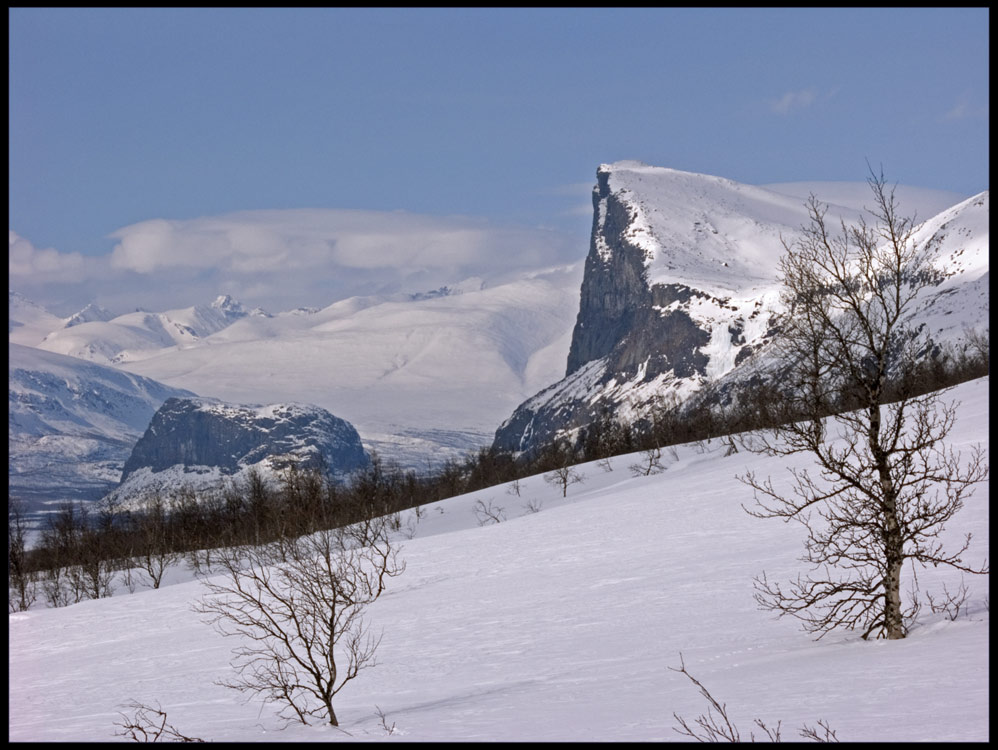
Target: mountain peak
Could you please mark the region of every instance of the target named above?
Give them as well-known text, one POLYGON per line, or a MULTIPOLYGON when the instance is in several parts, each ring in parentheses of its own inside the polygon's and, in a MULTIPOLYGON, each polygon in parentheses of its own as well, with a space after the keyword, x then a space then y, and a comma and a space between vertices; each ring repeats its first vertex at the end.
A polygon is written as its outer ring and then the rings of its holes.
MULTIPOLYGON (((497 431, 494 446, 503 451, 531 451, 558 437, 581 439, 586 429, 605 414, 632 424, 648 415, 663 394, 688 400, 705 386, 723 382, 730 390, 752 375, 747 363, 765 361, 760 354, 777 333, 781 311, 779 260, 807 227, 810 216, 806 203, 789 192, 738 183, 725 178, 625 161, 599 165, 593 192, 593 226, 565 378, 524 402, 497 431)), ((982 330, 988 307, 988 193, 984 192, 950 207, 920 225, 912 240, 929 251, 946 278, 937 288, 927 291, 916 316, 928 336, 937 344, 959 341, 967 329, 982 330)), ((852 224, 862 218, 862 209, 851 200, 829 205, 829 222, 852 224)), ((835 195, 849 195, 842 186, 835 195)))
POLYGON ((240 302, 234 300, 229 294, 221 294, 211 304, 211 308, 216 309, 222 312, 228 317, 242 317, 248 314, 240 302))
POLYGON ((67 328, 87 322, 102 321, 107 321, 111 320, 115 317, 113 313, 93 303, 89 303, 82 309, 67 319, 65 326, 67 328))

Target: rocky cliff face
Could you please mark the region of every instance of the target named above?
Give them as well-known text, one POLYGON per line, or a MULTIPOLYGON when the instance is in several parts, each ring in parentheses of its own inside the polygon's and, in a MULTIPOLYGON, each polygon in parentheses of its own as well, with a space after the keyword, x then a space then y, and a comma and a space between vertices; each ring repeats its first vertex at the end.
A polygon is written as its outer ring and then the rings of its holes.
MULTIPOLYGON (((578 313, 564 379, 521 405, 496 433, 495 447, 508 452, 529 451, 557 437, 568 435, 605 414, 632 421, 669 390, 686 395, 707 379, 711 357, 710 346, 718 326, 738 332, 728 334, 728 344, 748 347, 745 322, 736 322, 740 308, 728 309, 732 290, 713 282, 724 266, 724 248, 713 247, 716 233, 704 214, 711 200, 697 200, 698 193, 731 193, 734 183, 631 163, 600 165, 592 195, 594 218, 578 313), (691 237, 678 237, 674 231, 662 231, 662 213, 674 213, 691 237), (682 266, 697 267, 700 273, 684 274, 682 266)), ((764 332, 754 325, 756 336, 764 332)))
POLYGON ((568 360, 566 376, 571 375, 589 362, 606 357, 611 370, 633 374, 650 357, 657 360, 650 368, 655 371, 674 369, 681 378, 702 372, 707 359, 696 350, 708 341, 705 332, 693 322, 682 308, 671 306, 673 302, 685 303, 701 292, 679 283, 651 284, 647 274, 648 253, 636 228, 641 219, 639 207, 628 200, 628 192, 613 192, 610 187, 611 167, 603 164, 597 172, 597 183, 593 190, 594 221, 581 295, 580 308, 568 360))
MULTIPOLYGON (((606 415, 633 424, 664 398, 685 402, 709 383, 735 381, 753 359, 755 371, 776 331, 780 307, 777 271, 784 244, 794 244, 809 217, 802 199, 720 178, 626 162, 599 166, 593 193, 594 219, 578 314, 564 379, 523 403, 497 431, 493 447, 506 452, 528 452, 558 438, 573 438, 579 429, 606 415)), ((987 240, 987 196, 986 192, 926 222, 918 241, 935 245, 941 267, 961 269, 924 309, 943 303, 949 312, 936 311, 935 341, 946 339, 944 316, 952 314, 953 289, 968 281, 982 301, 986 326, 987 240)), ((861 211, 832 205, 829 220, 855 222, 861 211)))
POLYGON ((293 463, 302 468, 317 469, 330 476, 343 476, 370 464, 354 426, 318 407, 295 404, 281 404, 266 406, 240 406, 207 399, 187 399, 171 398, 155 413, 145 433, 135 445, 124 467, 121 484, 114 494, 123 498, 151 489, 180 484, 207 486, 228 477, 234 477, 255 468, 265 476, 272 475, 293 463))

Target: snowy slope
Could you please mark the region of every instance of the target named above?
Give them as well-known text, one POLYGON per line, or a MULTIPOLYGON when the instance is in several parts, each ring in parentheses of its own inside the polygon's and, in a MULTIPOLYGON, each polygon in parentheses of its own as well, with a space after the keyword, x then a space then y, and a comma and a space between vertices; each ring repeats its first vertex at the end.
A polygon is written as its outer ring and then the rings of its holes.
POLYGON ((943 281, 937 288, 922 296, 915 318, 926 325, 929 334, 935 341, 955 341, 966 335, 968 330, 986 331, 989 326, 989 192, 968 199, 925 222, 914 239, 921 246, 930 248, 936 257, 935 266, 946 275, 943 281))
POLYGON ((46 310, 17 292, 9 291, 9 319, 8 328, 9 342, 29 346, 36 346, 50 333, 60 328, 65 324, 64 320, 46 310))
MULTIPOLYGON (((674 712, 691 720, 707 709, 693 684, 668 668, 684 664, 727 708, 746 740, 757 716, 771 726, 781 720, 784 740, 797 740, 796 729, 824 718, 844 741, 985 741, 989 739, 989 619, 987 579, 968 577, 970 610, 953 622, 924 606, 919 622, 905 641, 862 642, 854 632, 835 633, 815 642, 793 620, 779 620, 755 608, 751 580, 763 571, 781 581, 796 574, 804 537, 799 527, 751 518, 740 507, 753 501, 747 488, 733 477, 749 469, 785 487, 789 469, 807 465, 741 453, 728 456, 717 446, 680 446, 661 475, 633 478, 626 468, 640 457, 617 457, 609 473, 592 464, 579 467, 587 480, 569 488, 567 500, 539 476, 520 481, 520 497, 502 486, 429 505, 413 539, 403 542, 407 570, 368 611, 371 624, 384 634, 375 668, 362 674, 335 698, 342 728, 281 726, 273 709, 213 683, 228 676, 232 640, 219 637, 188 608, 203 592, 184 569, 171 571, 170 586, 52 610, 40 609, 9 616, 9 740, 14 741, 104 741, 112 738, 119 707, 130 700, 162 704, 171 723, 187 734, 219 742, 389 740, 376 713, 382 710, 398 741, 676 741, 674 712), (477 498, 505 507, 507 522, 479 527, 472 507, 477 498), (524 507, 532 499, 543 506, 530 514, 524 507)), ((962 402, 949 446, 965 451, 973 442, 988 446, 988 378, 961 385, 950 394, 962 402)), ((965 530, 975 535, 966 559, 978 564, 989 552, 988 487, 978 486, 946 531, 945 542, 958 544, 965 530)), ((954 570, 918 570, 919 589, 934 595, 961 582, 954 570)), ((904 568, 903 592, 911 587, 911 570, 904 568)))
POLYGON ((69 318, 65 324, 66 328, 90 322, 105 321, 112 320, 115 316, 109 311, 93 303, 90 303, 69 318))
POLYGON ((145 430, 153 414, 167 398, 195 395, 187 391, 166 386, 153 380, 94 363, 12 343, 9 347, 9 492, 35 504, 68 499, 97 499, 121 479, 121 469, 135 442, 145 430))
MULTIPOLYGON (((608 174, 608 186, 634 213, 630 223, 630 240, 644 251, 648 285, 677 283, 691 286, 718 297, 748 292, 761 286, 768 288, 777 277, 777 263, 782 251, 781 236, 792 242, 802 224, 808 223, 807 211, 800 199, 755 186, 741 184, 725 178, 645 165, 639 162, 618 162, 601 166, 598 171, 608 174)), ((831 215, 852 222, 860 216, 860 211, 836 205, 831 215)), ((599 248, 602 252, 611 253, 611 248, 599 248)))

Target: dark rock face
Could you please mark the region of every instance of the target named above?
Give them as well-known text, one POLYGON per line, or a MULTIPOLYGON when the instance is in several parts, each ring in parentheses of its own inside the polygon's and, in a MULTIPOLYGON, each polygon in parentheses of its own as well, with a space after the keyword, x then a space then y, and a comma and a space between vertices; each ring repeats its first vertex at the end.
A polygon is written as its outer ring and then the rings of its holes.
POLYGON ((566 379, 525 402, 497 431, 494 446, 501 451, 528 451, 551 441, 558 434, 585 426, 605 413, 613 413, 619 404, 612 385, 625 381, 635 384, 648 383, 668 372, 676 379, 704 377, 708 359, 699 349, 709 342, 710 334, 698 326, 687 311, 690 300, 711 296, 684 284, 648 284, 645 252, 632 238, 635 209, 609 188, 609 171, 600 167, 593 192, 594 220, 581 291, 580 308, 573 334, 566 370, 566 379))
MULTIPOLYGON (((583 442, 613 421, 642 426, 658 407, 676 405, 683 409, 726 404, 761 383, 780 382, 779 352, 770 345, 780 334, 780 317, 787 312, 780 291, 778 260, 809 223, 807 208, 778 193, 717 178, 627 162, 599 167, 592 195, 594 214, 589 248, 565 377, 520 405, 496 433, 493 447, 498 451, 529 454, 557 440, 583 442)), ((968 326, 976 331, 987 331, 987 192, 950 208, 924 223, 916 240, 946 271, 938 274, 939 291, 929 294, 910 315, 921 318, 912 326, 932 342, 961 342, 968 326)))
POLYGON ((661 311, 674 303, 685 305, 693 298, 710 296, 698 290, 681 284, 648 284, 645 253, 632 239, 635 209, 615 193, 610 192, 608 169, 597 170, 597 183, 593 190, 594 220, 581 293, 580 306, 567 364, 566 376, 570 376, 587 362, 606 357, 611 371, 631 374, 651 356, 647 372, 652 377, 675 367, 677 378, 702 373, 707 359, 695 351, 709 340, 709 335, 700 329, 682 309, 661 311))
POLYGON ((274 469, 293 462, 304 468, 316 468, 330 475, 345 474, 368 465, 369 459, 353 426, 318 407, 288 404, 259 407, 238 406, 202 399, 186 399, 170 398, 155 414, 146 432, 134 447, 124 467, 122 482, 138 469, 145 468, 158 472, 176 466, 201 466, 216 467, 224 474, 231 475, 269 458, 274 469))
POLYGON ((633 217, 629 208, 608 190, 608 173, 597 172, 597 186, 593 190, 594 219, 589 251, 586 261, 578 315, 568 359, 566 375, 570 375, 587 362, 609 355, 621 340, 636 327, 638 312, 652 305, 652 296, 644 277, 645 273, 643 251, 628 241, 626 233, 633 217), (601 224, 601 201, 605 206, 605 215, 601 224), (611 252, 599 252, 604 247, 611 252))

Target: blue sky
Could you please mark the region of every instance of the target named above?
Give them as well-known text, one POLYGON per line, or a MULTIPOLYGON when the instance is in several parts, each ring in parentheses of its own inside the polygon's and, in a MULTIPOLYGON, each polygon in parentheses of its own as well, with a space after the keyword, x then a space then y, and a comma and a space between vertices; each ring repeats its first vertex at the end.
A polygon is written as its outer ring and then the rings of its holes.
MULTIPOLYGON (((9 228, 34 255, 11 272, 11 284, 51 291, 70 305, 88 295, 82 281, 141 271, 109 262, 127 227, 164 219, 179 231, 205 217, 280 209, 352 209, 412 213, 509 231, 529 229, 551 240, 551 260, 585 255, 590 219, 589 190, 599 163, 630 159, 757 184, 788 181, 865 179, 867 159, 900 183, 972 195, 989 187, 988 9, 775 10, 693 9, 240 9, 10 9, 9 228)), ((112 300, 109 290, 92 286, 90 296, 112 300)))

